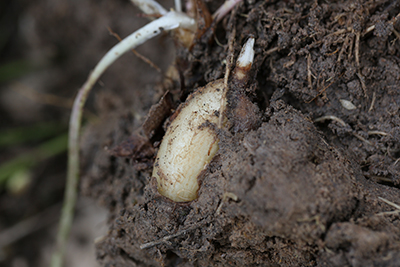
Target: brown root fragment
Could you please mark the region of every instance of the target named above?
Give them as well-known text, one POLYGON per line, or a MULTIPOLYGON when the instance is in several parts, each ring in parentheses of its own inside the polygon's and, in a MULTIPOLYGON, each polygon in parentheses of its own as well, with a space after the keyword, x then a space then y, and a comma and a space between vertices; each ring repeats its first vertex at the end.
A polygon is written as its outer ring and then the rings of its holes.
POLYGON ((371 104, 368 110, 368 112, 371 112, 373 110, 376 99, 376 94, 377 93, 373 92, 371 104))
POLYGON ((308 54, 307 59, 307 78, 310 91, 311 90, 313 89, 312 83, 311 66, 311 56, 312 55, 308 54))
POLYGON ((154 136, 156 131, 160 128, 165 119, 170 115, 174 106, 171 93, 168 90, 161 98, 159 102, 151 107, 142 126, 143 133, 150 139, 154 136))
POLYGON ((148 138, 135 133, 125 141, 116 147, 111 150, 111 156, 129 158, 133 159, 133 166, 138 170, 144 170, 151 167, 153 164, 153 158, 155 150, 148 138))
POLYGON ((145 249, 150 248, 157 245, 164 243, 170 243, 169 240, 180 236, 185 235, 189 232, 194 230, 198 228, 198 226, 196 227, 190 228, 179 232, 175 234, 166 236, 158 240, 142 244, 141 246, 140 244, 140 249, 145 249))
POLYGON ((336 121, 341 125, 344 127, 348 126, 347 125, 343 120, 335 116, 331 115, 325 115, 327 116, 323 116, 315 119, 314 122, 322 122, 326 120, 332 120, 336 121))
POLYGON ((244 132, 248 131, 253 130, 259 127, 260 123, 260 111, 257 105, 252 102, 243 92, 232 91, 228 93, 228 107, 227 116, 231 126, 231 130, 236 133, 237 132, 244 132))
POLYGON ((211 15, 208 9, 203 0, 195 0, 196 8, 197 25, 198 27, 195 37, 196 39, 200 39, 203 35, 209 28, 212 24, 213 20, 211 15))
MULTIPOLYGON (((221 99, 221 109, 219 114, 219 118, 218 127, 221 128, 223 127, 224 117, 226 107, 225 107, 224 103, 226 103, 226 100, 228 88, 228 81, 230 73, 233 63, 233 56, 234 58, 233 51, 234 43, 236 35, 236 27, 234 26, 232 30, 232 32, 230 36, 228 48, 228 55, 226 61, 226 65, 224 79, 224 84, 223 91, 221 99)), ((233 13, 232 11, 231 18, 233 18, 234 17, 236 13, 236 9, 235 8, 233 13)))
POLYGON ((360 81, 362 89, 363 89, 364 95, 368 100, 367 88, 365 84, 365 80, 361 73, 360 74, 360 70, 358 70, 358 72, 356 74, 360 81))
POLYGON ((356 33, 355 48, 355 55, 356 65, 359 70, 360 67, 359 52, 360 36, 360 32, 358 32, 356 33))

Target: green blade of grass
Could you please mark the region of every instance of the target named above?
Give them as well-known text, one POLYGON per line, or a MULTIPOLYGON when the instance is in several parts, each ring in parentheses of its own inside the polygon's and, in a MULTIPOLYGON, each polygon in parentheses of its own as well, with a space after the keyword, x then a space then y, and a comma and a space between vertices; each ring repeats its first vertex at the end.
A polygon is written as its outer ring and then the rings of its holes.
POLYGON ((39 141, 54 136, 67 128, 64 125, 58 122, 45 122, 26 127, 17 127, 4 130, 0 131, 0 148, 32 141, 39 141))
POLYGON ((18 78, 31 72, 38 68, 32 62, 28 60, 20 59, 21 60, 17 60, 6 63, 0 65, 0 83, 5 82, 18 78))
POLYGON ((0 186, 3 185, 12 174, 22 169, 30 168, 42 161, 51 157, 59 154, 66 151, 67 147, 68 133, 64 133, 48 141, 43 143, 37 147, 30 151, 17 156, 14 158, 1 164, 0 167, 0 186))

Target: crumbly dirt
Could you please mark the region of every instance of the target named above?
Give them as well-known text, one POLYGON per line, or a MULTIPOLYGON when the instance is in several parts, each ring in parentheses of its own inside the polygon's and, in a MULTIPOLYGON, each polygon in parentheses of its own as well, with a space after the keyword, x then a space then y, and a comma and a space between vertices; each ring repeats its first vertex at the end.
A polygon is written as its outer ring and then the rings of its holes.
MULTIPOLYGON (((82 192, 96 199, 108 208, 110 213, 108 234, 96 241, 98 261, 106 266, 400 266, 400 211, 392 203, 400 204, 400 39, 400 3, 396 1, 342 1, 331 3, 313 1, 301 2, 290 1, 244 1, 214 29, 214 34, 206 33, 196 43, 190 52, 178 46, 176 65, 181 78, 152 86, 153 95, 160 96, 168 89, 174 94, 175 104, 196 88, 222 77, 225 72, 224 60, 232 55, 236 58, 244 41, 251 35, 256 39, 255 49, 256 55, 249 86, 242 92, 257 105, 261 113, 253 127, 236 131, 233 127, 219 131, 219 150, 203 175, 198 199, 186 204, 173 203, 158 194, 151 168, 138 164, 139 158, 116 157, 112 150, 139 132, 145 117, 136 116, 158 101, 149 94, 140 98, 144 103, 136 110, 117 101, 118 105, 100 105, 101 122, 87 126, 82 143, 82 192), (233 51, 229 51, 228 40, 234 40, 233 51)), ((162 133, 152 136, 151 141, 156 148, 162 137, 162 133)), ((221 1, 211 1, 206 3, 213 13, 221 1)))

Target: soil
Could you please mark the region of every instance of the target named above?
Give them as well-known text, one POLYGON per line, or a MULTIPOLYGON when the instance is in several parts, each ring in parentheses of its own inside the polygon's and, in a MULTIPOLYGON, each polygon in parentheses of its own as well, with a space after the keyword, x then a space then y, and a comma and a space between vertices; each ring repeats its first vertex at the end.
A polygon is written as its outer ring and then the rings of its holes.
MULTIPOLYGON (((87 126, 82 143, 82 193, 96 199, 109 210, 109 233, 96 241, 98 261, 104 266, 400 266, 400 210, 393 203, 400 204, 400 38, 400 1, 340 1, 333 3, 318 1, 248 1, 242 3, 215 28, 198 39, 191 51, 177 45, 175 63, 180 79, 165 79, 163 83, 148 83, 146 93, 137 84, 118 88, 111 97, 104 97, 98 106, 101 121, 87 126), (255 37, 255 58, 248 87, 242 92, 258 106, 261 113, 253 127, 238 130, 234 127, 219 131, 219 151, 205 171, 197 200, 184 204, 173 203, 158 194, 155 180, 151 177, 153 156, 145 158, 115 156, 115 148, 139 134, 147 112, 168 89, 172 92, 175 108, 192 90, 224 76, 226 58, 237 57, 242 45, 250 35, 255 37), (125 100, 131 90, 142 93, 125 100), (234 41, 233 48, 229 48, 230 39, 234 41)), ((155 149, 162 138, 162 127, 158 125, 151 142, 155 149)), ((205 1, 212 14, 223 1, 205 1)))

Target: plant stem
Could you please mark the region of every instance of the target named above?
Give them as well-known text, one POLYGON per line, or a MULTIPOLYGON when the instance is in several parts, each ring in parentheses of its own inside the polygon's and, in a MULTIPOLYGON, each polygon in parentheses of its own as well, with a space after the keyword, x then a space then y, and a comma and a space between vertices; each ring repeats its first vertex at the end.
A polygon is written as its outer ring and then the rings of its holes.
POLYGON ((217 23, 228 13, 239 3, 243 1, 244 0, 226 0, 222 6, 218 8, 218 10, 213 14, 213 18, 217 23))
POLYGON ((146 14, 151 15, 160 14, 158 15, 163 15, 167 14, 167 10, 164 8, 157 2, 153 0, 131 0, 131 2, 137 6, 139 8, 146 14))
POLYGON ((182 7, 181 0, 175 0, 175 8, 177 12, 182 12, 182 7))

